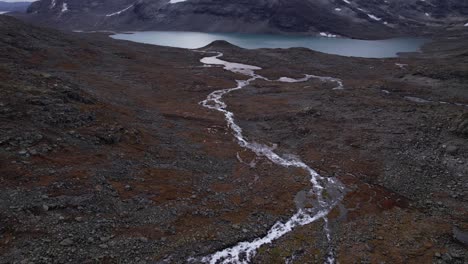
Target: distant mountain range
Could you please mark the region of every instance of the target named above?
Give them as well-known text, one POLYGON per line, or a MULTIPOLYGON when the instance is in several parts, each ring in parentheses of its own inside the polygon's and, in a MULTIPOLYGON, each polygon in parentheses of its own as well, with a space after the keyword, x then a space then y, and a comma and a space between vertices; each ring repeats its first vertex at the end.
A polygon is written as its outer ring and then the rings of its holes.
POLYGON ((214 32, 299 33, 320 34, 332 37, 336 35, 361 38, 372 38, 396 35, 432 34, 436 31, 450 27, 463 27, 468 21, 468 1, 464 0, 272 0, 131 0, 40 0, 32 4, 28 10, 28 18, 50 25, 73 30, 180 30, 214 32))
POLYGON ((26 12, 27 8, 31 5, 31 2, 8 2, 0 1, 0 11, 19 12, 26 12))

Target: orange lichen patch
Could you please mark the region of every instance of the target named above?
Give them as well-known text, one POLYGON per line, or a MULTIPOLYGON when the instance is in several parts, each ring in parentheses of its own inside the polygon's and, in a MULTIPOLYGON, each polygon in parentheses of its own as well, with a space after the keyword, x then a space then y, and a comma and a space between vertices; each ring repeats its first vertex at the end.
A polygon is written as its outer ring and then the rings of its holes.
POLYGON ((235 141, 231 139, 232 135, 222 135, 218 136, 214 135, 209 135, 209 132, 205 133, 199 132, 187 132, 181 134, 193 142, 201 144, 204 151, 207 154, 214 157, 228 159, 232 159, 236 157, 236 153, 241 150, 241 149, 235 141))
POLYGON ((49 182, 49 186, 55 182, 56 180, 60 180, 62 182, 66 182, 71 186, 66 189, 60 188, 54 188, 52 185, 48 192, 49 196, 52 197, 64 195, 70 196, 71 195, 76 195, 78 196, 92 189, 92 182, 89 181, 90 175, 88 171, 84 169, 80 170, 81 169, 72 170, 67 172, 62 175, 62 174, 52 177, 53 181, 49 182))
POLYGON ((168 119, 177 120, 181 120, 194 121, 200 123, 211 123, 216 122, 216 119, 210 118, 207 116, 201 116, 193 112, 179 111, 176 111, 178 110, 168 113, 163 112, 164 117, 168 119))
POLYGON ((47 58, 47 53, 44 51, 36 51, 38 52, 33 52, 31 56, 25 61, 30 64, 37 65, 42 64, 47 58))
POLYGON ((352 176, 346 176, 340 178, 345 185, 349 187, 350 191, 346 195, 343 202, 348 211, 347 218, 348 221, 370 214, 374 214, 389 210, 395 207, 405 208, 409 205, 407 199, 380 186, 365 183, 352 176))
MULTIPOLYGON (((374 178, 379 175, 380 175, 382 171, 381 168, 381 164, 375 161, 357 160, 353 159, 349 159, 343 158, 342 161, 341 165, 346 173, 357 175, 362 175, 362 177, 369 178, 369 179, 374 178)), ((353 156, 355 155, 350 154, 353 156)))
MULTIPOLYGON (((451 228, 449 224, 438 221, 433 218, 422 218, 416 213, 398 209, 393 209, 382 214, 373 216, 372 221, 377 221, 376 229, 371 233, 374 238, 366 241, 357 241, 352 244, 343 243, 339 245, 338 261, 341 263, 352 263, 358 260, 366 260, 372 263, 431 263, 433 259, 435 252, 439 252, 443 253, 445 250, 434 245, 430 238, 443 233, 450 234, 451 228)), ((354 222, 351 233, 369 233, 365 223, 372 219, 366 218, 362 218, 354 222)))
POLYGON ((249 97, 240 99, 235 97, 227 97, 225 101, 226 101, 230 108, 236 115, 239 119, 254 119, 259 118, 263 119, 266 117, 278 117, 278 115, 289 115, 291 112, 290 99, 264 95, 255 95, 257 96, 249 97), (272 105, 274 107, 272 110, 272 105))
POLYGON ((78 70, 80 68, 77 64, 70 62, 64 62, 57 64, 55 67, 59 69, 67 71, 74 70, 78 70))
POLYGON ((34 157, 33 162, 36 164, 49 164, 54 165, 58 167, 75 166, 78 164, 82 166, 83 165, 95 165, 102 164, 102 161, 106 159, 107 156, 103 149, 101 152, 93 151, 92 155, 85 150, 81 151, 79 149, 72 147, 68 147, 67 149, 63 149, 61 152, 55 153, 51 153, 47 155, 42 155, 34 157))
POLYGON ((220 218, 226 221, 228 221, 232 223, 238 224, 242 223, 246 221, 250 214, 251 213, 245 210, 237 210, 235 211, 226 213, 220 216, 220 218))
POLYGON ((118 237, 120 236, 122 237, 129 238, 127 237, 135 238, 139 238, 144 237, 151 240, 155 240, 159 239, 164 236, 164 231, 159 228, 159 226, 152 225, 136 226, 133 225, 127 228, 117 228, 114 232, 113 234, 118 237))
POLYGON ((333 208, 328 215, 328 218, 331 219, 336 219, 340 217, 342 213, 340 207, 337 206, 333 208))
POLYGON ((438 192, 434 192, 432 195, 433 199, 442 199, 450 197, 450 192, 448 191, 440 191, 438 192))
POLYGON ((21 186, 28 183, 33 176, 32 172, 25 169, 24 168, 17 165, 15 166, 5 166, 6 162, 10 162, 9 160, 5 159, 0 164, 0 182, 3 186, 13 188, 19 186, 21 186))
POLYGON ((305 160, 314 161, 320 161, 324 156, 325 155, 316 148, 312 146, 309 146, 305 148, 301 154, 301 156, 303 156, 305 160))
POLYGON ((238 161, 242 163, 251 169, 255 169, 255 167, 258 161, 260 161, 261 158, 260 158, 253 152, 247 149, 241 149, 240 151, 236 153, 236 158, 237 156, 238 161))
POLYGON ((272 214, 279 215, 289 214, 292 207, 295 208, 294 201, 294 197, 296 193, 311 186, 306 181, 302 182, 296 182, 292 176, 298 174, 294 174, 294 170, 281 169, 275 168, 270 168, 264 171, 257 171, 258 175, 249 168, 244 165, 239 165, 234 176, 243 186, 246 184, 251 186, 252 191, 247 193, 241 197, 241 206, 251 211, 258 210, 259 208, 272 214))
POLYGON ((239 206, 241 205, 244 200, 243 199, 241 195, 232 195, 230 198, 230 200, 234 205, 239 206))
MULTIPOLYGON (((333 157, 329 157, 331 153, 326 153, 323 157, 324 162, 319 167, 326 171, 336 171, 336 167, 346 174, 339 177, 342 182, 347 186, 348 191, 343 201, 344 205, 349 211, 346 218, 350 221, 358 217, 361 217, 365 215, 379 213, 396 207, 405 208, 408 206, 408 200, 405 198, 391 191, 380 186, 366 183, 365 181, 378 177, 381 172, 382 164, 375 160, 361 160, 359 150, 351 150, 344 153, 335 153, 333 157)), ((332 219, 338 217, 340 213, 338 209, 334 209, 331 214, 332 219)), ((316 160, 320 159, 320 154, 315 152, 314 159, 316 160)), ((308 156, 312 156, 314 152, 308 149, 308 156)))
POLYGON ((135 196, 144 195, 149 196, 153 201, 160 202, 175 200, 181 198, 187 198, 192 195, 193 187, 192 181, 194 180, 194 176, 191 172, 172 169, 164 169, 154 168, 145 170, 139 175, 139 179, 130 181, 111 181, 112 186, 117 190, 122 199, 128 199, 135 196), (127 185, 131 185, 131 189, 125 188, 127 185))
POLYGON ((11 80, 11 72, 8 71, 0 66, 0 82, 1 80, 3 84, 7 81, 11 80))
POLYGON ((66 50, 66 54, 71 54, 75 59, 79 59, 81 61, 85 63, 88 62, 88 63, 93 62, 99 62, 100 58, 101 58, 97 52, 92 49, 89 45, 85 44, 82 43, 80 49, 72 48, 70 48, 66 50))
POLYGON ((18 242, 26 238, 28 241, 43 238, 48 233, 44 230, 36 229, 30 229, 26 230, 22 229, 18 230, 19 229, 13 230, 9 229, 13 226, 17 226, 19 223, 12 223, 8 223, 8 228, 2 229, 2 233, 0 237, 0 255, 4 252, 8 252, 8 248, 18 246, 18 242))
POLYGON ((233 184, 225 184, 219 183, 217 184, 213 184, 211 187, 212 190, 216 192, 229 192, 235 189, 237 187, 233 184))
POLYGON ((4 231, 0 237, 0 254, 2 254, 5 252, 7 252, 10 247, 13 246, 14 241, 16 238, 15 234, 9 231, 4 231))
POLYGON ((31 171, 29 167, 17 165, 18 166, 9 166, 8 169, 4 167, 0 170, 0 182, 3 186, 13 188, 22 188, 28 190, 37 187, 49 187, 58 180, 62 180, 69 179, 69 174, 63 175, 57 175, 49 174, 45 171, 43 174, 39 174, 34 171, 31 171))
POLYGON ((206 238, 213 237, 216 229, 216 223, 217 219, 209 217, 196 216, 190 215, 185 215, 178 218, 175 223, 176 229, 181 231, 176 236, 188 236, 193 237, 194 235, 201 236, 206 238))
MULTIPOLYGON (((47 187, 51 186, 53 183, 57 181, 58 177, 56 175, 52 175, 48 174, 50 175, 42 175, 37 177, 38 180, 34 182, 33 186, 47 187)), ((30 186, 31 186, 31 184, 27 184, 30 186)))
POLYGON ((99 92, 100 94, 99 95, 110 97, 113 95, 109 93, 114 93, 118 92, 122 94, 124 94, 124 90, 128 90, 128 86, 126 86, 125 83, 120 82, 122 81, 117 81, 116 79, 112 79, 109 77, 105 77, 96 73, 80 72, 79 76, 88 83, 94 85, 92 86, 97 87, 101 88, 97 91, 92 91, 95 92, 99 92))

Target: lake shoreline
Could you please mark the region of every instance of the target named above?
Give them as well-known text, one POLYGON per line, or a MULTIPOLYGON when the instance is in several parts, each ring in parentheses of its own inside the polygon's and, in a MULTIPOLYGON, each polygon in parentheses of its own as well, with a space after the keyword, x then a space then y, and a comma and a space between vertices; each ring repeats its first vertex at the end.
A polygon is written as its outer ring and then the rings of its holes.
POLYGON ((156 45, 181 48, 198 49, 208 45, 214 41, 223 40, 240 47, 249 49, 272 48, 308 48, 315 51, 323 52, 329 54, 352 57, 383 58, 397 57, 400 52, 415 52, 419 51, 421 46, 431 40, 416 38, 397 38, 382 40, 360 40, 334 37, 312 36, 289 36, 269 34, 215 33, 167 31, 148 31, 146 32, 128 32, 110 35, 111 38, 156 45))

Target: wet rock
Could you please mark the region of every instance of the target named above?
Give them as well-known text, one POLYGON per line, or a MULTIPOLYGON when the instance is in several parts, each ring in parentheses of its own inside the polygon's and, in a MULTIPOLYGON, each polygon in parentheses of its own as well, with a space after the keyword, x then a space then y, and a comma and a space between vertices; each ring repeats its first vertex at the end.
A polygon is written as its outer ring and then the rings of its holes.
POLYGON ((66 246, 66 247, 70 246, 74 244, 74 241, 72 239, 68 238, 63 240, 60 242, 61 247, 62 246, 66 246))
POLYGON ((106 244, 101 244, 98 246, 102 249, 107 249, 109 246, 106 244))
POLYGON ((453 235, 455 239, 466 246, 468 246, 468 232, 463 231, 457 227, 453 227, 453 235))
POLYGON ((442 258, 445 262, 449 262, 453 260, 452 256, 448 253, 446 255, 445 253, 442 257, 442 258))
POLYGON ((371 253, 374 252, 375 248, 374 246, 367 244, 365 246, 367 251, 371 253))
POLYGON ((459 147, 454 145, 448 145, 445 150, 446 150, 446 153, 452 155, 458 154, 457 153, 459 149, 459 147))
POLYGON ((110 236, 106 236, 108 237, 100 237, 100 241, 102 242, 106 242, 110 240, 112 237, 110 236))
POLYGON ((38 74, 40 75, 40 76, 44 78, 51 78, 52 76, 53 75, 44 72, 42 72, 38 74))
POLYGON ((468 137, 468 113, 466 113, 461 115, 456 119, 455 119, 452 131, 459 135, 464 137, 468 137))
POLYGON ((417 97, 407 96, 403 98, 405 99, 412 102, 417 103, 430 103, 430 101, 420 98, 417 97))
POLYGON ((34 155, 38 155, 38 154, 37 150, 33 149, 29 151, 31 155, 36 156, 34 155))

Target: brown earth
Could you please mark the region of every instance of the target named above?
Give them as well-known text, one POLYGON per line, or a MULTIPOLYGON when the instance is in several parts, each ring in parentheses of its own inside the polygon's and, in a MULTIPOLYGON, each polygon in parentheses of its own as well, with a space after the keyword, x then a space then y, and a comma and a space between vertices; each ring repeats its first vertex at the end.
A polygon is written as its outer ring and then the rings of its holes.
MULTIPOLYGON (((98 34, 72 34, 32 27, 5 16, 0 17, 0 263, 184 263, 189 257, 206 255, 240 242, 263 236, 276 221, 285 220, 296 211, 294 199, 298 192, 310 189, 308 177, 303 171, 279 167, 238 146, 220 114, 198 105, 211 91, 235 86, 234 80, 245 78, 216 67, 203 67, 199 61, 203 54, 187 50, 145 45, 113 40, 98 34)), ((277 144, 279 152, 298 155, 324 176, 337 176, 348 188, 344 200, 330 215, 333 232, 333 247, 340 263, 463 263, 468 261, 467 245, 463 238, 468 230, 467 185, 468 163, 468 48, 462 40, 439 40, 425 47, 423 54, 412 54, 390 59, 367 59, 333 56, 302 49, 243 50, 218 41, 206 49, 224 52, 224 59, 263 67, 261 74, 272 79, 284 76, 299 77, 306 73, 341 78, 345 84, 345 90, 332 90, 333 85, 316 81, 292 84, 258 81, 242 90, 228 95, 225 99, 248 138, 262 143, 277 144)), ((327 247, 320 221, 297 229, 270 245, 261 248, 253 263, 322 263, 327 247)))

